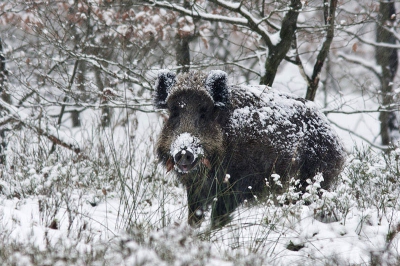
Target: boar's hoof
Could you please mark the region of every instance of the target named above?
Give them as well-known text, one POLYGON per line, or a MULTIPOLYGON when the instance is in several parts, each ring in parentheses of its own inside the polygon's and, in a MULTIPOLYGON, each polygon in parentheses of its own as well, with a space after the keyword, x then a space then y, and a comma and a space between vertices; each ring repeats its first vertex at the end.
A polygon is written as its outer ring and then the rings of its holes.
POLYGON ((174 157, 174 162, 175 160, 176 166, 182 172, 188 172, 196 165, 196 161, 194 156, 193 153, 187 150, 181 150, 181 151, 177 153, 174 157))

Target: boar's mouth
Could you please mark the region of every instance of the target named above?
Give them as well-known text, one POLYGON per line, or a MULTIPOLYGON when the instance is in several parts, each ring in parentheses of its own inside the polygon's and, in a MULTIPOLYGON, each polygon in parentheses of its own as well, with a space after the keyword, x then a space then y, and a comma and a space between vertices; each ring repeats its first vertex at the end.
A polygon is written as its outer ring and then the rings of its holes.
POLYGON ((173 168, 180 173, 185 174, 189 173, 192 170, 196 169, 199 164, 203 165, 209 170, 211 170, 211 165, 210 161, 206 158, 196 159, 192 162, 186 161, 187 160, 181 158, 177 161, 175 161, 175 158, 169 158, 166 163, 167 171, 168 172, 172 170, 173 168))
POLYGON ((175 163, 175 168, 178 172, 183 173, 187 173, 196 168, 200 160, 198 156, 190 150, 188 149, 182 149, 174 155, 173 159, 175 163))
POLYGON ((196 167, 199 161, 199 159, 198 158, 194 158, 194 156, 191 152, 186 150, 183 150, 181 151, 175 155, 174 159, 176 164, 175 165, 178 171, 178 172, 187 173, 196 167))

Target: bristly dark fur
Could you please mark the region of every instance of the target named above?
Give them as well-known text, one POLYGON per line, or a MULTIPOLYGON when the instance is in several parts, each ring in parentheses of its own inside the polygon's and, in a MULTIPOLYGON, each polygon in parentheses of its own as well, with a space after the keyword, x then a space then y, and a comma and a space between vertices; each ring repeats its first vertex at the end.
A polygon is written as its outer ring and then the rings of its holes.
POLYGON ((343 147, 321 112, 317 110, 313 104, 303 99, 280 93, 266 87, 228 86, 226 73, 219 71, 213 71, 209 75, 199 72, 184 73, 176 77, 172 74, 160 74, 156 87, 155 103, 157 108, 166 108, 169 112, 169 118, 164 125, 157 144, 157 153, 160 160, 168 168, 175 163, 171 151, 171 146, 180 134, 188 133, 199 140, 204 154, 199 155, 200 161, 193 169, 187 172, 178 171, 175 164, 176 174, 187 189, 189 216, 189 223, 194 226, 199 225, 204 217, 204 212, 209 204, 212 204, 212 226, 224 226, 229 220, 229 214, 244 200, 273 191, 280 194, 282 188, 272 186, 271 176, 274 172, 280 175, 282 183, 286 185, 292 176, 300 180, 299 189, 303 191, 307 185, 306 180, 311 179, 318 173, 322 173, 324 178, 321 187, 327 190, 343 168, 345 157, 343 147), (266 180, 271 186, 267 188, 266 180))

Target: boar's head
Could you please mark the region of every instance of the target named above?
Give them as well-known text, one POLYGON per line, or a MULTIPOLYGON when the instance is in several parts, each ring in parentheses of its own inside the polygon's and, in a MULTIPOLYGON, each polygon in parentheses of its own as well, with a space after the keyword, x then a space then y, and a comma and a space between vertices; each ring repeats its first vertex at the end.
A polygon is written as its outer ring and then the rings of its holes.
POLYGON ((189 72, 176 76, 173 72, 161 71, 158 76, 155 88, 154 101, 155 107, 159 109, 167 109, 169 115, 165 123, 157 144, 157 153, 159 158, 167 168, 168 171, 174 168, 178 174, 184 175, 191 172, 194 172, 203 167, 210 169, 214 167, 222 158, 224 154, 224 127, 228 120, 229 94, 226 73, 221 71, 211 71, 208 76, 200 72, 189 72))

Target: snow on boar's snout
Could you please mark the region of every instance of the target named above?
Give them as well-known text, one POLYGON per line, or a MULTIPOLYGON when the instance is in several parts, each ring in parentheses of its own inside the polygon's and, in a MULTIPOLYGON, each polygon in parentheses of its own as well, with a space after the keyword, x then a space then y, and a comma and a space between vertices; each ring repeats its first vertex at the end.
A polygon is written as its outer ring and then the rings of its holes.
POLYGON ((212 205, 211 221, 213 226, 221 226, 229 222, 229 214, 243 201, 253 199, 255 195, 265 195, 281 193, 287 188, 292 177, 296 178, 299 191, 305 192, 308 185, 308 180, 317 175, 322 175, 323 179, 320 185, 322 189, 328 189, 342 169, 345 158, 343 146, 324 116, 313 103, 291 95, 281 93, 265 86, 227 86, 227 73, 220 71, 212 71, 207 75, 201 72, 190 72, 175 76, 173 72, 161 71, 155 86, 154 103, 156 108, 167 110, 169 115, 160 134, 156 147, 158 158, 168 171, 174 170, 176 175, 186 188, 187 192, 189 214, 188 221, 192 226, 198 226, 204 218, 204 213, 209 205, 212 205), (277 175, 281 184, 274 185, 277 175))
POLYGON ((193 169, 198 164, 199 160, 204 154, 203 148, 200 144, 200 140, 189 133, 186 132, 181 134, 172 142, 170 150, 171 155, 174 161, 177 172, 186 173, 193 169))

